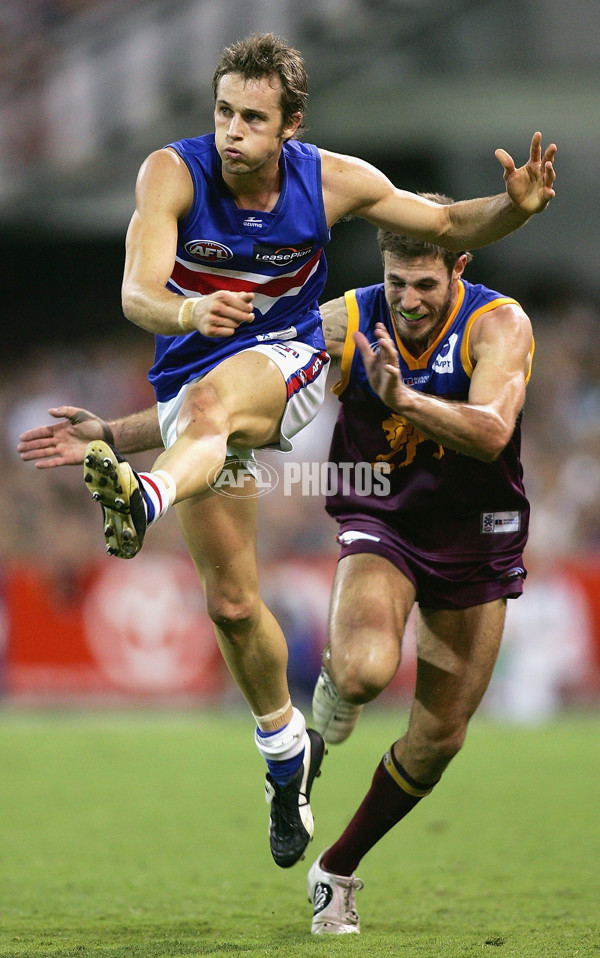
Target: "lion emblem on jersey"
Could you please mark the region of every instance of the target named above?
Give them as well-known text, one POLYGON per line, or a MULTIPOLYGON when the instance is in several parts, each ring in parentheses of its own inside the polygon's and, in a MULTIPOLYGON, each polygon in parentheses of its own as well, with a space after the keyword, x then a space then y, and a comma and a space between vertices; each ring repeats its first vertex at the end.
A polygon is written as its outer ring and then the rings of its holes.
MULTIPOLYGON (((417 448, 420 443, 430 441, 418 428, 410 424, 397 413, 393 413, 382 422, 382 428, 391 451, 386 454, 380 454, 376 456, 376 461, 388 461, 397 456, 399 460, 394 465, 401 467, 407 466, 413 462, 416 455, 417 448)), ((445 454, 442 445, 437 444, 437 449, 433 456, 439 459, 445 454)))

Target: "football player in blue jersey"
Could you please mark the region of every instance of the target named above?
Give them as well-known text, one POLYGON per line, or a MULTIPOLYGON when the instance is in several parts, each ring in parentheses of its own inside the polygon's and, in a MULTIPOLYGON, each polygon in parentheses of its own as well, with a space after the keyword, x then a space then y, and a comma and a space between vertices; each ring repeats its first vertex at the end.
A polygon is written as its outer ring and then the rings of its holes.
POLYGON ((523 225, 530 216, 544 209, 553 196, 555 144, 542 151, 540 133, 533 134, 527 164, 518 168, 505 150, 495 151, 504 171, 504 194, 443 205, 397 188, 381 172, 361 160, 297 142, 308 92, 301 55, 280 39, 268 34, 250 36, 224 49, 214 75, 215 133, 170 144, 150 155, 141 166, 136 188, 136 207, 127 234, 122 300, 125 317, 156 336, 156 357, 150 375, 156 394, 164 450, 149 473, 137 475, 110 442, 95 438, 86 451, 83 477, 101 507, 108 554, 131 559, 140 549, 147 530, 172 504, 203 586, 221 651, 255 718, 255 741, 268 766, 266 795, 271 804, 270 848, 276 863, 285 868, 300 860, 314 831, 308 796, 322 760, 324 742, 291 704, 286 677, 287 649, 282 630, 260 598, 256 561, 256 501, 243 483, 243 495, 216 495, 210 484, 224 467, 252 476, 252 449, 270 446, 291 450, 293 436, 314 417, 322 401, 328 362, 317 303, 326 279, 324 248, 332 225, 351 213, 381 228, 460 250, 489 244, 523 225))

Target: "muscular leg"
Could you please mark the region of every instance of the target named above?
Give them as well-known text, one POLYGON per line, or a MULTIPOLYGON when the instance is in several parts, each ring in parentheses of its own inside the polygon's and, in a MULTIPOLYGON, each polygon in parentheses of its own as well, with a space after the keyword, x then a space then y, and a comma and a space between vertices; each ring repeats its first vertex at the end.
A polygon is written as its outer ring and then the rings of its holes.
POLYGON ((499 599, 492 602, 462 610, 420 611, 417 628, 417 674, 415 696, 407 732, 394 746, 394 756, 412 777, 421 782, 436 782, 463 744, 469 721, 477 708, 489 683, 498 654, 505 620, 506 600, 499 599))
POLYGON ((214 476, 225 460, 227 443, 250 448, 263 446, 278 439, 281 419, 286 403, 286 387, 281 371, 268 357, 261 353, 245 351, 237 354, 224 361, 198 382, 189 386, 178 419, 178 437, 174 444, 159 456, 152 471, 160 470, 168 473, 176 483, 176 503, 207 490, 210 475, 214 476))
MULTIPOLYGON (((256 498, 226 497, 210 493, 206 497, 189 499, 176 505, 177 517, 191 555, 205 590, 208 613, 213 621, 218 642, 227 665, 254 714, 263 715, 279 710, 289 699, 286 675, 287 647, 281 628, 260 598, 256 560, 256 498)), ((277 728, 290 720, 292 706, 273 727, 277 728)))
POLYGON ((415 597, 414 588, 408 579, 386 559, 373 554, 365 553, 343 557, 338 564, 334 581, 330 606, 329 641, 323 655, 323 665, 314 690, 312 704, 314 725, 329 744, 339 744, 347 739, 358 721, 363 704, 375 698, 389 683, 395 674, 400 661, 402 640, 406 621, 415 597))
POLYGON ((125 462, 103 441, 90 443, 86 451, 84 477, 90 492, 102 505, 107 551, 122 558, 133 558, 141 548, 147 527, 161 517, 171 505, 206 492, 212 480, 217 477, 225 461, 228 443, 249 448, 262 446, 278 439, 286 400, 286 388, 282 372, 273 361, 261 353, 245 351, 226 359, 201 380, 186 389, 177 422, 178 438, 156 461, 151 473, 134 474, 129 464, 125 462))
POLYGON ((406 621, 415 599, 415 591, 411 582, 387 559, 373 554, 365 553, 343 557, 338 564, 332 589, 330 608, 328 669, 343 699, 359 704, 371 701, 387 686, 396 673, 400 662, 402 640, 406 621))
POLYGON ((208 611, 214 623, 217 639, 225 660, 253 713, 257 724, 255 742, 268 767, 265 792, 270 805, 270 847, 275 863, 288 868, 300 859, 313 833, 314 824, 309 802, 312 783, 319 771, 324 749, 323 740, 314 730, 306 730, 304 716, 291 705, 286 675, 287 647, 283 632, 259 596, 256 557, 256 498, 224 497, 212 492, 204 496, 186 500, 176 506, 178 519, 197 570, 205 588, 208 611))
POLYGON ((417 640, 418 663, 415 696, 407 733, 392 746, 376 769, 369 791, 341 837, 322 856, 323 867, 330 873, 345 876, 351 875, 363 856, 430 791, 463 743, 468 723, 475 711, 488 685, 498 653, 504 624, 506 601, 501 599, 469 609, 446 611, 422 611, 419 618, 417 640))

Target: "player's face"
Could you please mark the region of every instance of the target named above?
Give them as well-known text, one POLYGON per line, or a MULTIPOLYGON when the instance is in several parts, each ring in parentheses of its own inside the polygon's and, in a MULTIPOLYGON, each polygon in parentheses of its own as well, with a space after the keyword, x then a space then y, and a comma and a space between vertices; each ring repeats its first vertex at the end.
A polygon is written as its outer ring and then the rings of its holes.
POLYGON ((385 294, 399 337, 411 351, 423 352, 433 343, 446 322, 457 296, 457 281, 462 272, 461 258, 457 262, 457 267, 450 275, 445 264, 441 258, 425 256, 414 259, 401 259, 385 251, 384 278, 385 294))
POLYGON ((278 78, 251 80, 246 81, 238 72, 222 76, 218 86, 215 108, 215 127, 216 147, 221 158, 223 173, 235 176, 253 174, 267 166, 277 166, 283 141, 293 135, 300 120, 284 127, 280 105, 281 86, 278 78))

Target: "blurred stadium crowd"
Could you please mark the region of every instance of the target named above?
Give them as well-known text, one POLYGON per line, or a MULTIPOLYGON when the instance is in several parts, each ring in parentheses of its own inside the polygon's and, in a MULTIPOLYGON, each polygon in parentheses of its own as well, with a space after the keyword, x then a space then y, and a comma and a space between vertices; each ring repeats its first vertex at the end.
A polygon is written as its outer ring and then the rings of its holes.
POLYGON ((21 102, 22 107, 19 111, 5 112, 0 137, 1 152, 5 163, 17 164, 24 155, 37 156, 43 147, 44 132, 39 123, 39 99, 43 90, 43 79, 53 56, 52 31, 75 19, 83 12, 111 5, 115 8, 127 6, 125 0, 55 0, 3 0, 0 6, 0 102, 21 102), (6 122, 11 116, 13 122, 6 122))

